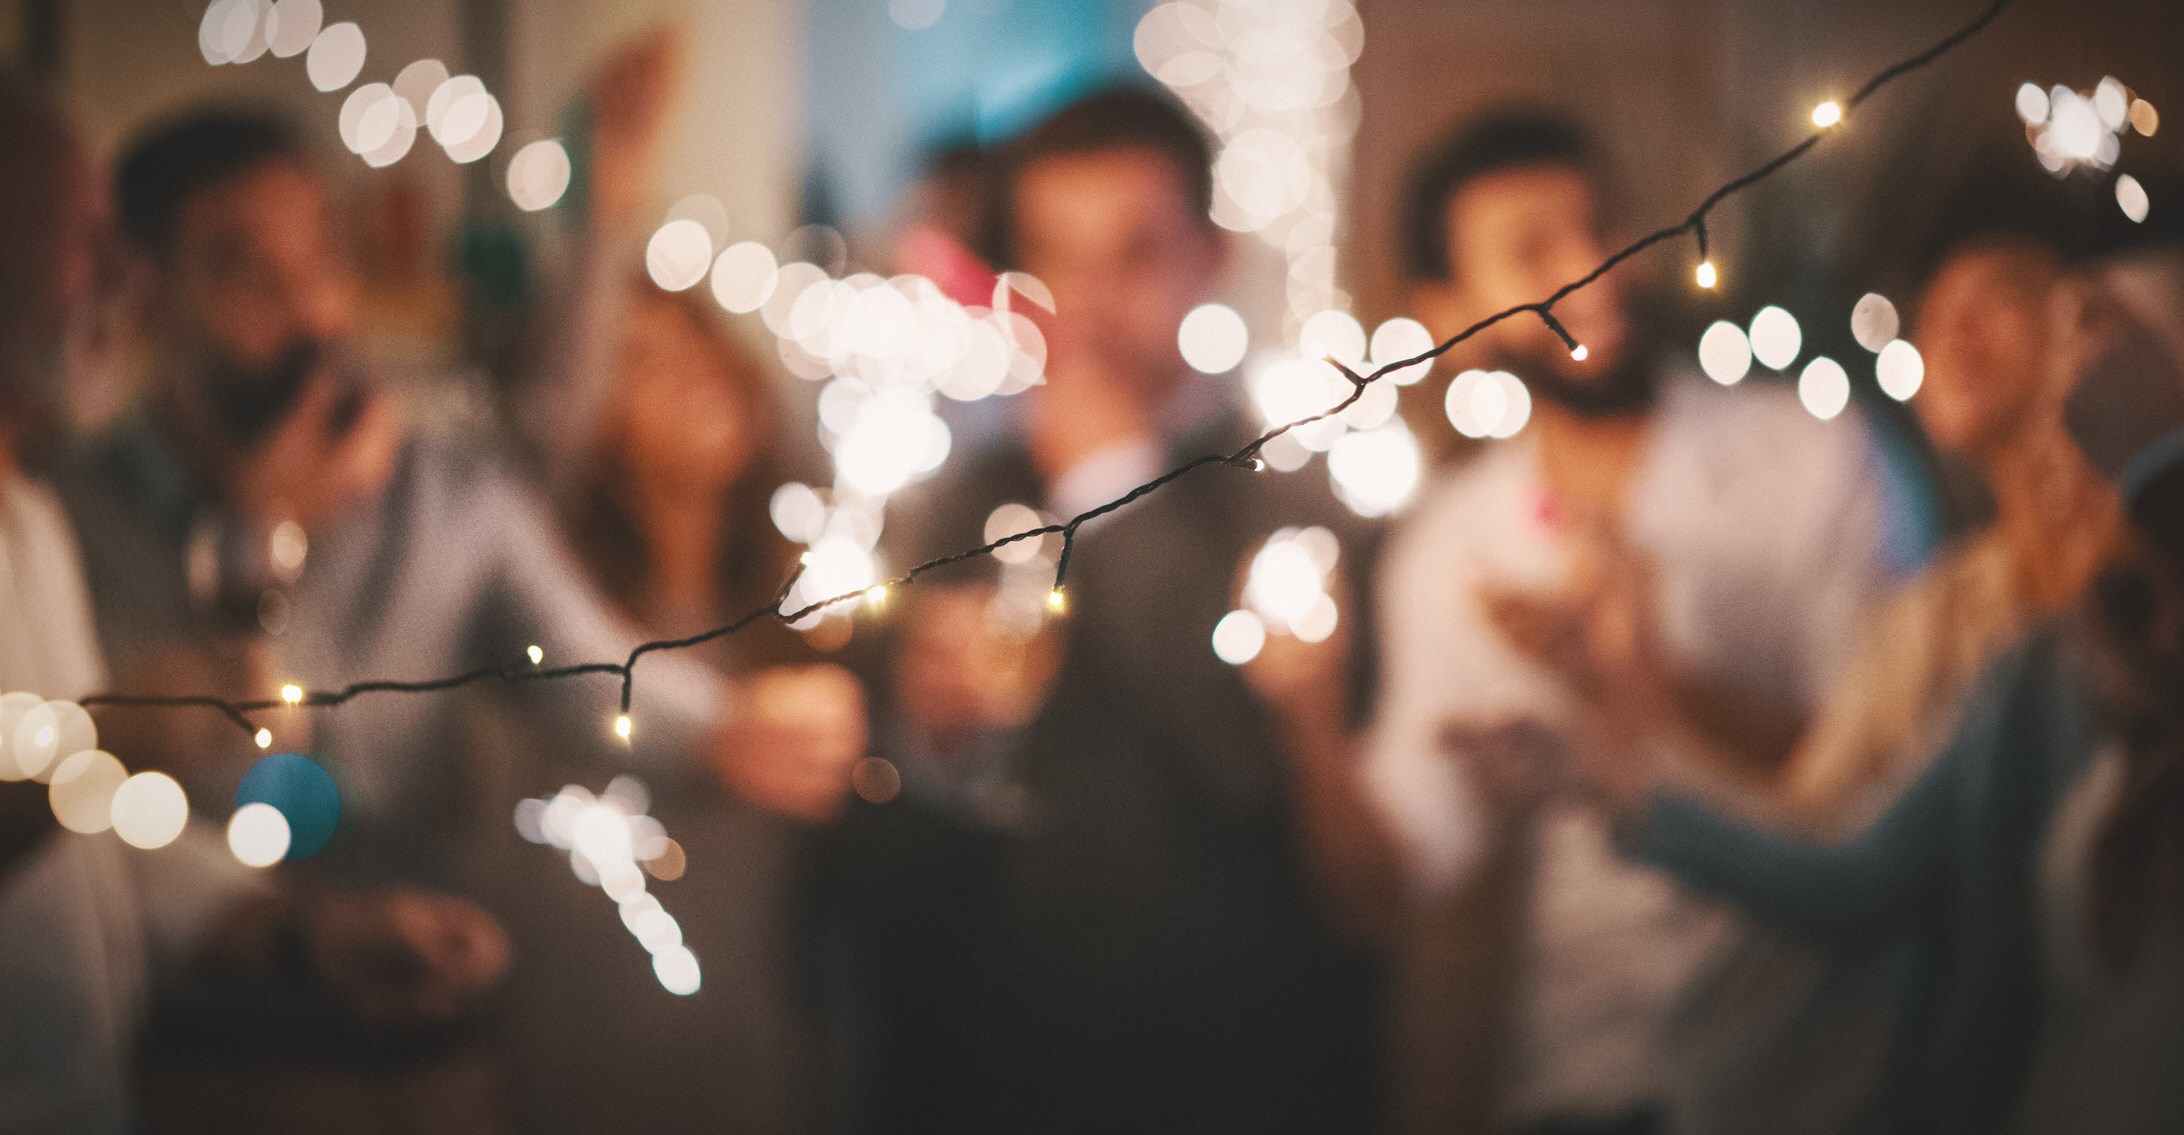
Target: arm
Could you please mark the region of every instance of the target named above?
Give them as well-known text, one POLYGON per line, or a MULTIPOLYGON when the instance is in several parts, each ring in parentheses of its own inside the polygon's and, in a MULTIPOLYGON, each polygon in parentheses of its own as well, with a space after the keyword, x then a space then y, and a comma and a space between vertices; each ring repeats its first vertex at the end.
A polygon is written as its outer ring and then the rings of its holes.
POLYGON ((1853 943, 1917 919, 1943 895, 1951 847, 1966 819, 1967 797, 2009 758, 2008 747, 2027 742, 2036 724, 2018 720, 2022 712, 2037 712, 2025 680, 2024 653, 1993 667, 1950 744, 1921 777, 1887 812, 1860 834, 1836 846, 1818 846, 1763 832, 1724 818, 1685 798, 1658 795, 1647 804, 1634 836, 1633 855, 1739 906, 1752 916, 1808 938, 1853 943))

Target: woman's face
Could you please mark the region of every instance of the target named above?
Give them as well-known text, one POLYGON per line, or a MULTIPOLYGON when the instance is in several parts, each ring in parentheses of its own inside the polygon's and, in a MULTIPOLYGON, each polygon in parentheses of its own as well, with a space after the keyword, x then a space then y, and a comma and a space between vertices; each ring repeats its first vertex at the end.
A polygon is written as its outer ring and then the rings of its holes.
POLYGON ((633 478, 643 485, 709 493, 727 487, 749 467, 755 455, 753 415, 739 377, 729 369, 737 364, 672 300, 653 294, 638 300, 627 323, 619 360, 623 393, 621 440, 633 478))
POLYGON ((2039 401, 2044 377, 2050 370, 2050 302, 2060 269, 2053 257, 2035 247, 2002 244, 1969 248, 1949 256, 1929 282, 1918 308, 1917 344, 1925 363, 1925 384, 1910 403, 1932 440, 1943 450, 1973 456, 1991 455, 2003 446, 2039 401))

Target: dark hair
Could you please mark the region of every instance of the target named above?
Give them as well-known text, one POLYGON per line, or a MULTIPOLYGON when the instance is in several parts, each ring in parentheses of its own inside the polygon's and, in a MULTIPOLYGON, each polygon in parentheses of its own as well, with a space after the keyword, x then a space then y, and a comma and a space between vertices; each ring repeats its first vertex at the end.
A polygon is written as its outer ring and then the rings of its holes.
POLYGON ((1589 134, 1573 121, 1549 112, 1525 109, 1499 112, 1470 123, 1445 138, 1411 168, 1400 204, 1397 239, 1402 268, 1414 280, 1452 280, 1455 269, 1450 256, 1449 203, 1470 183, 1488 175, 1513 169, 1546 166, 1571 168, 1593 179, 1601 170, 1599 154, 1589 134))
POLYGON ((1068 105, 1002 148, 995 166, 994 187, 987 197, 982 249, 995 264, 1006 266, 1014 264, 1012 200, 1015 182, 1024 170, 1044 158, 1121 150, 1145 151, 1162 157, 1179 176, 1195 216, 1209 225, 1213 186, 1211 143, 1191 113, 1166 94, 1134 85, 1101 89, 1068 105))
POLYGON ((2051 255, 2061 264, 2083 260, 2091 249, 2091 203, 2073 179, 2058 179, 2038 169, 2028 152, 1990 149, 1977 154, 1943 196, 1937 219, 1923 245, 1916 265, 1918 279, 1929 279, 1949 258, 1972 247, 2005 244, 2033 246, 2051 255))
MULTIPOLYGON (((726 519, 716 565, 720 604, 732 616, 778 598, 775 592, 795 562, 796 550, 773 526, 769 509, 771 492, 788 477, 779 401, 760 362, 721 324, 715 307, 701 298, 702 289, 666 293, 641 278, 631 280, 631 312, 650 304, 672 311, 719 359, 745 414, 753 456, 747 467, 722 490, 720 504, 726 519)), ((602 437, 587 456, 588 468, 564 501, 562 511, 574 544, 603 592, 634 616, 656 565, 631 494, 636 457, 618 436, 602 437)), ((760 655, 778 654, 770 635, 760 634, 760 655)), ((617 397, 626 396, 626 384, 618 387, 617 397)))
POLYGON ((311 149, 293 123, 274 113, 249 108, 215 107, 186 112, 141 132, 124 149, 115 169, 115 198, 122 230, 140 247, 158 257, 169 252, 179 216, 190 200, 202 191, 272 162, 311 166, 311 149))

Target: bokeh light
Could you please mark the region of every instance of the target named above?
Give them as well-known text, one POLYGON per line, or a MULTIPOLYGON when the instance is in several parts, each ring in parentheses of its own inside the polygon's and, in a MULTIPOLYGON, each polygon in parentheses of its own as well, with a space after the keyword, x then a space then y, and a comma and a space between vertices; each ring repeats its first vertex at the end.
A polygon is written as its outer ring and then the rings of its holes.
POLYGON ((1217 657, 1231 665, 1243 665, 1255 659, 1263 648, 1266 640, 1265 624, 1258 615, 1248 610, 1237 610, 1226 613, 1217 623, 1212 633, 1212 646, 1217 657))
POLYGON ((7 779, 25 778, 42 781, 49 778, 60 759, 97 746, 97 731, 88 713, 75 703, 55 700, 28 707, 16 717, 7 751, 0 759, 10 766, 7 779))
POLYGON ((1786 370, 1797 359, 1802 347, 1801 329, 1795 317, 1785 309, 1774 305, 1768 305, 1757 312, 1749 327, 1749 341, 1752 354, 1761 364, 1778 371, 1786 370))
POLYGON ((267 867, 279 862, 287 855, 291 842, 290 826, 285 816, 270 804, 252 803, 239 807, 230 818, 226 833, 228 847, 237 860, 248 867, 267 867))
POLYGON ((0 695, 0 781, 12 781, 24 779, 24 774, 17 763, 13 752, 16 727, 27 713, 45 704, 45 699, 34 693, 19 691, 0 695))
POLYGON ((890 20, 901 29, 913 31, 926 29, 937 23, 945 13, 946 0, 888 0, 887 9, 890 20))
POLYGON ((207 63, 215 66, 251 62, 270 47, 266 35, 265 17, 268 7, 263 0, 215 0, 207 8, 200 22, 198 46, 207 63))
MULTIPOLYGON (((988 516, 983 527, 982 539, 989 543, 1046 526, 1047 522, 1037 511, 1022 503, 1010 502, 996 507, 988 516)), ((1028 563, 1043 558, 1045 537, 1022 539, 995 549, 992 556, 1004 564, 1028 563)))
POLYGON ((323 10, 320 0, 275 0, 267 17, 269 51, 278 58, 291 58, 308 50, 322 28, 323 10))
POLYGON ((1901 327, 1898 311, 1892 301, 1880 294, 1869 292, 1860 298, 1853 307, 1850 322, 1853 338, 1866 350, 1877 353, 1898 337, 1901 327))
POLYGON ((1335 442, 1328 451, 1328 470, 1336 493, 1346 506, 1363 517, 1374 518, 1389 515, 1402 509, 1412 498, 1422 477, 1423 463, 1419 448, 1409 429, 1399 420, 1390 420, 1374 429, 1346 434, 1335 442))
MULTIPOLYGON (((449 74, 444 63, 434 58, 423 58, 406 65, 391 84, 395 93, 409 102, 429 128, 435 117, 431 110, 431 100, 437 90, 449 80, 449 74)), ((477 89, 482 92, 482 82, 477 89)))
POLYGON ((1850 386, 1847 373, 1842 366, 1826 356, 1818 356, 1809 362, 1800 374, 1797 386, 1798 397, 1806 409, 1816 417, 1824 421, 1835 419, 1847 406, 1850 394, 1850 386))
POLYGON ((2125 216, 2135 223, 2144 223, 2150 211, 2150 200, 2146 191, 2138 180, 2130 174, 2122 174, 2115 180, 2114 193, 2119 207, 2125 216))
POLYGON ((235 797, 238 808, 260 803, 278 810, 285 819, 290 838, 286 856, 299 859, 315 855, 326 847, 338 829, 342 809, 339 789, 330 772, 305 754, 289 752, 269 755, 256 762, 243 776, 235 797))
POLYGON ((713 260, 711 236, 701 222, 687 218, 667 221, 654 232, 647 245, 645 261, 648 274, 656 285, 667 291, 681 291, 692 287, 705 277, 713 260))
POLYGON ((1233 369, 1242 361, 1249 344, 1249 333, 1243 318, 1231 307, 1218 303, 1206 303, 1192 310, 1182 321, 1178 331, 1178 345, 1185 362, 1204 374, 1221 374, 1233 369))
POLYGON ((82 834, 94 834, 112 827, 112 805, 116 792, 129 776, 119 759, 101 750, 93 749, 78 752, 63 760, 55 769, 49 786, 49 802, 57 820, 65 829, 82 834))
POLYGON ((1444 397, 1444 410, 1451 424, 1465 437, 1505 439, 1517 435, 1529 421, 1531 402, 1529 391, 1519 379, 1505 371, 1466 370, 1455 377, 1444 397))
POLYGON ((1879 352, 1876 361, 1876 375, 1878 384, 1885 394, 1898 401, 1907 401, 1914 396, 1923 384, 1924 372, 1923 358, 1912 343, 1898 339, 1885 344, 1879 352))
MULTIPOLYGON (((1419 321, 1406 317, 1397 317, 1385 321, 1374 330, 1369 343, 1368 362, 1375 369, 1420 355, 1437 345, 1429 330, 1419 321)), ((1389 373, 1382 381, 1404 386, 1414 384, 1427 376, 1433 365, 1430 359, 1389 373)))
POLYGON ((2015 109, 2020 119, 2030 128, 2046 124, 2049 112, 2049 99, 2046 91, 2035 83, 2025 82, 2020 85, 2015 95, 2015 109))
POLYGON ((678 944, 653 956, 654 973, 664 989, 677 996, 688 996, 698 992, 702 984, 701 970, 695 955, 686 947, 678 944))
POLYGON ((1332 359, 1354 368, 1362 365, 1367 355, 1368 345, 1365 333, 1359 322, 1346 311, 1329 309, 1315 313, 1305 321, 1298 335, 1298 353, 1308 360, 1332 359))
POLYGON ((166 846, 181 834, 188 821, 188 803, 183 788, 170 776, 161 772, 142 772, 129 777, 114 791, 111 804, 111 822, 115 834, 125 842, 140 849, 153 850, 166 846))
POLYGON ((1729 321, 1716 321, 1702 334, 1698 347, 1698 358, 1702 370, 1710 379, 1724 386, 1736 385, 1748 374, 1753 360, 1750 343, 1745 331, 1729 321))
POLYGON ((553 206, 561 199, 569 184, 572 170, 567 151, 557 139, 541 139, 521 147, 510 161, 506 175, 507 190, 513 203, 524 211, 536 212, 553 206))
POLYGON ((778 265, 771 249, 757 241, 743 241, 726 247, 714 262, 711 278, 711 289, 716 300, 725 311, 741 314, 757 311, 773 293, 779 279, 778 265))
POLYGON ((347 87, 360 74, 366 59, 366 40, 360 28, 353 22, 344 21, 323 27, 313 40, 306 57, 306 74, 313 86, 321 92, 333 92, 347 87))

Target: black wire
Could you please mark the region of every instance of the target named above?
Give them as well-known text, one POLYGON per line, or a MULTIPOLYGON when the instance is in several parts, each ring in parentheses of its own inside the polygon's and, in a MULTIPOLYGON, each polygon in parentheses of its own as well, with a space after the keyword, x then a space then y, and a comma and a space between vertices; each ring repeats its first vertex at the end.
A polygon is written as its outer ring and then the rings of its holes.
MULTIPOLYGON (((1352 383, 1350 394, 1326 410, 1270 428, 1231 454, 1203 454, 1063 522, 1036 527, 925 562, 893 578, 807 604, 793 612, 780 609, 796 579, 793 574, 770 606, 757 608, 724 625, 689 637, 649 641, 636 646, 622 663, 595 662, 552 668, 525 666, 479 669, 423 681, 370 680, 351 684, 336 691, 306 691, 296 704, 311 707, 336 707, 366 693, 430 693, 492 680, 510 683, 560 679, 588 674, 613 674, 621 677, 620 712, 630 712, 637 662, 648 654, 689 648, 732 635, 767 617, 790 623, 886 589, 910 586, 927 573, 987 555, 1019 541, 1060 534, 1064 543, 1056 564, 1055 593, 1061 593, 1077 531, 1086 523, 1120 509, 1200 469, 1214 464, 1256 469, 1261 449, 1275 438, 1340 414, 1360 400, 1368 386, 1392 373, 1432 361, 1493 325, 1527 312, 1536 316, 1573 351, 1581 347, 1551 311, 1565 297, 1595 282, 1623 262, 1653 246, 1690 232, 1698 237, 1703 258, 1707 215, 1726 199, 1770 177, 1809 153, 1833 127, 1820 129, 1760 165, 1715 189, 1679 224, 1653 231, 1619 250, 1581 278, 1565 284, 1544 300, 1514 306, 1486 317, 1432 348, 1361 375, 1335 360, 1327 359, 1352 383)), ((1984 30, 2012 1, 1995 0, 1975 18, 1922 51, 1877 72, 1845 102, 1846 114, 1893 81, 1931 65, 1984 30)), ((291 704, 281 700, 231 700, 205 695, 137 695, 110 693, 82 698, 84 707, 200 707, 216 709, 250 733, 257 731, 247 714, 291 704)))

